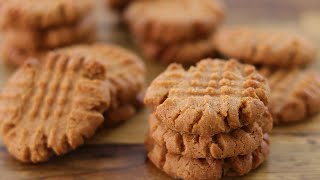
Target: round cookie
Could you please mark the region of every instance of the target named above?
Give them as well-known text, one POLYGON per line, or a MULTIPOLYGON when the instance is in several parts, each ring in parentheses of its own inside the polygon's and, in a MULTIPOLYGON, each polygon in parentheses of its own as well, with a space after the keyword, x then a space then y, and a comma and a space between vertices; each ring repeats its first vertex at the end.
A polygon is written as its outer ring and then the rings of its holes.
POLYGON ((219 30, 216 35, 215 42, 216 49, 222 54, 230 58, 236 58, 246 63, 258 65, 264 65, 271 66, 289 68, 287 67, 301 66, 305 65, 311 62, 315 59, 315 54, 316 54, 314 46, 308 41, 304 38, 297 35, 285 32, 273 31, 262 31, 254 29, 238 27, 227 27, 219 30))
POLYGON ((74 23, 86 16, 90 12, 93 7, 93 0, 83 0, 79 1, 73 0, 41 0, 43 1, 36 0, 32 0, 24 1, 22 4, 20 0, 8 0, 2 4, 0 15, 0 27, 5 29, 8 28, 38 29, 42 29, 56 26, 70 24, 74 23))
POLYGON ((138 42, 138 44, 142 50, 145 56, 149 59, 156 60, 165 63, 170 63, 175 62, 185 64, 194 64, 200 60, 206 58, 214 56, 214 52, 215 50, 213 41, 214 33, 208 38, 206 38, 199 40, 194 40, 190 41, 171 44, 165 45, 160 44, 156 42, 138 42))
POLYGON ((297 68, 293 69, 276 69, 272 70, 268 68, 263 68, 259 71, 269 80, 270 87, 272 92, 271 94, 269 108, 270 111, 273 116, 275 124, 286 123, 290 123, 304 120, 307 117, 320 111, 319 107, 320 105, 320 75, 313 71, 308 69, 302 70, 297 68))
POLYGON ((221 2, 217 0, 200 0, 196 1, 192 0, 153 0, 151 1, 135 1, 125 10, 125 18, 132 32, 136 38, 142 41, 150 41, 165 44, 170 44, 193 39, 199 39, 199 37, 207 37, 222 21, 224 14, 221 2))
POLYGON ((81 45, 68 47, 60 50, 66 52, 73 54, 77 54, 95 59, 99 62, 104 65, 107 70, 106 73, 106 78, 109 82, 111 87, 111 98, 112 96, 111 106, 105 114, 108 120, 107 123, 118 122, 125 119, 117 117, 116 119, 112 118, 115 111, 125 110, 125 114, 134 114, 133 108, 137 109, 137 104, 139 104, 137 100, 144 89, 145 75, 145 67, 143 61, 138 57, 129 51, 122 48, 118 46, 112 45, 108 45, 100 43, 98 43, 91 45, 81 45))
POLYGON ((256 123, 235 130, 228 133, 223 133, 212 136, 206 136, 192 135, 180 133, 172 130, 166 127, 153 116, 155 115, 150 115, 149 120, 149 135, 154 139, 155 143, 166 148, 169 153, 181 155, 185 157, 194 158, 208 158, 221 159, 235 156, 240 155, 245 155, 250 153, 259 147, 263 139, 263 135, 262 128, 256 123))
POLYGON ((84 58, 76 56, 70 56, 60 53, 50 53, 41 61, 45 62, 41 64, 36 61, 28 61, 21 67, 17 71, 9 80, 3 89, 0 95, 0 130, 4 143, 8 150, 14 157, 23 162, 30 162, 35 163, 47 161, 53 155, 61 155, 75 149, 84 143, 85 139, 90 138, 104 121, 103 112, 110 106, 110 96, 109 85, 105 80, 105 73, 106 69, 99 63, 88 58, 84 58))
POLYGON ((266 79, 258 73, 254 67, 250 65, 244 65, 234 60, 224 61, 217 59, 206 59, 201 61, 195 66, 190 67, 189 70, 185 70, 181 65, 173 64, 168 67, 167 70, 157 77, 151 84, 147 90, 146 95, 144 100, 145 104, 153 110, 156 117, 169 128, 175 131, 206 136, 212 136, 215 134, 227 132, 253 123, 263 117, 267 110, 269 89, 266 79))
POLYGON ((210 180, 220 179, 224 176, 241 176, 246 174, 255 169, 263 163, 267 158, 269 154, 269 145, 268 136, 269 135, 265 134, 264 139, 260 146, 255 150, 247 155, 239 156, 232 157, 224 159, 213 159, 207 158, 197 159, 189 158, 184 156, 168 153, 165 148, 157 145, 153 144, 152 139, 146 140, 147 146, 151 149, 148 153, 148 157, 151 162, 158 168, 162 170, 167 174, 173 178, 190 180, 193 179, 212 179, 210 180))

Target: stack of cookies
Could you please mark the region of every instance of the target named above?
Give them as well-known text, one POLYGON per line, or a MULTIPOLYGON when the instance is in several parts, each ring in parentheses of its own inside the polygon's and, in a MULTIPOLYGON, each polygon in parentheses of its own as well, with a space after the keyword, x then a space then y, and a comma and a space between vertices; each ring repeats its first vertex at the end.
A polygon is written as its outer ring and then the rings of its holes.
POLYGON ((47 161, 54 155, 62 155, 71 151, 82 145, 86 140, 94 135, 97 129, 105 123, 116 123, 129 117, 134 113, 137 98, 142 91, 144 80, 144 66, 141 60, 128 51, 116 46, 110 46, 102 44, 95 44, 91 46, 77 46, 50 52, 43 56, 38 60, 28 60, 15 72, 4 87, 0 95, 0 132, 4 143, 8 150, 14 157, 23 162, 37 163, 47 161))
POLYGON ((270 112, 273 116, 275 124, 286 124, 306 120, 308 116, 320 112, 320 108, 318 108, 320 104, 320 75, 307 66, 316 60, 316 51, 312 43, 305 38, 295 34, 273 30, 263 30, 247 27, 226 27, 219 30, 215 37, 215 46, 220 53, 225 56, 231 58, 236 58, 244 62, 256 65, 260 67, 260 72, 268 78, 271 89, 271 97, 269 105, 270 112))
POLYGON ((269 146, 268 134, 272 128, 273 121, 267 107, 268 103, 269 87, 265 78, 259 74, 253 66, 241 64, 233 59, 228 61, 205 59, 186 70, 181 65, 173 64, 153 81, 147 90, 144 102, 152 110, 149 120, 149 131, 146 141, 149 160, 157 167, 172 177, 182 179, 219 179, 223 176, 241 176, 256 168, 268 158, 269 146))
POLYGON ((76 43, 90 42, 95 39, 95 24, 89 15, 93 7, 93 0, 82 0, 78 1, 72 0, 59 0, 49 1, 29 0, 23 3, 19 0, 8 0, 3 2, 2 1, 0 13, 0 24, 2 40, 0 49, 2 58, 10 64, 17 65, 21 65, 29 56, 41 56, 48 50, 76 43))
POLYGON ((179 62, 185 64, 192 64, 204 58, 213 56, 214 48, 212 38, 216 29, 222 22, 224 18, 224 13, 222 4, 217 0, 153 0, 151 1, 135 1, 130 4, 125 11, 125 18, 134 39, 146 57, 152 59, 166 63, 175 62, 179 62))

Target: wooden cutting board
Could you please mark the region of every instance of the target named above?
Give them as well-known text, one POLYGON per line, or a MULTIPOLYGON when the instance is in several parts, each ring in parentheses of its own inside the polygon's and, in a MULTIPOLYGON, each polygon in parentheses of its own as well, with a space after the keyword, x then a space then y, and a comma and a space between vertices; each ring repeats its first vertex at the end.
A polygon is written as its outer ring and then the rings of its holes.
MULTIPOLYGON (((110 179, 114 180, 123 179, 137 180, 146 179, 170 179, 147 161, 143 145, 144 136, 147 129, 147 110, 143 108, 135 117, 120 125, 111 129, 101 129, 94 138, 88 141, 86 145, 67 155, 58 158, 54 158, 49 162, 36 165, 21 164, 8 154, 5 147, 0 142, 0 179, 110 179)), ((276 127, 271 135, 271 152, 269 160, 256 170, 241 179, 320 179, 320 115, 316 115, 305 122, 283 127, 276 127)), ((226 0, 227 8, 227 24, 239 24, 269 28, 279 28, 306 34, 320 47, 320 0, 258 0, 226 0)), ((97 0, 97 10, 95 14, 99 20, 98 27, 100 39, 105 42, 119 44, 140 54, 138 50, 132 43, 125 29, 114 15, 105 11, 101 0, 97 0)), ((151 61, 145 61, 148 69, 148 83, 166 67, 151 61)), ((5 82, 14 69, 8 67, 0 63, 0 88, 5 82)), ((313 64, 312 68, 320 72, 320 62, 313 64)))

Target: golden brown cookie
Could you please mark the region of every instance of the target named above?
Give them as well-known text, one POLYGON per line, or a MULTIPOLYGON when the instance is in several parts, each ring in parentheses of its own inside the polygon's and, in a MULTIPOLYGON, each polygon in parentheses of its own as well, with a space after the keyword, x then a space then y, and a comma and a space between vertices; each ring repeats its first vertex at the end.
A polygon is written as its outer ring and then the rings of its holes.
POLYGON ((240 155, 245 155, 250 153, 259 147, 263 139, 263 132, 261 127, 256 123, 232 131, 228 133, 223 133, 212 136, 206 136, 192 135, 180 133, 172 130, 166 127, 153 116, 155 115, 150 115, 149 120, 149 128, 150 136, 154 139, 155 143, 166 148, 169 153, 177 154, 181 155, 185 157, 194 158, 210 158, 221 159, 235 156, 240 155))
POLYGON ((153 0, 149 1, 135 1, 125 10, 125 18, 134 36, 138 39, 144 41, 148 41, 158 42, 164 44, 169 44, 192 39, 199 39, 199 37, 206 37, 222 22, 224 14, 221 2, 217 0, 196 0, 198 1, 190 0, 153 0))
POLYGON ((185 64, 194 64, 200 60, 204 58, 213 57, 215 53, 214 52, 215 50, 213 41, 214 33, 212 35, 203 39, 176 43, 164 45, 156 42, 138 42, 138 44, 142 50, 143 53, 147 58, 165 63, 170 63, 175 62, 185 64))
POLYGON ((89 58, 85 58, 77 56, 71 56, 60 53, 51 53, 43 59, 43 64, 33 61, 26 62, 9 80, 3 89, 0 95, 0 130, 4 143, 9 151, 14 157, 23 162, 30 162, 34 163, 46 161, 53 155, 61 155, 75 149, 84 143, 85 139, 90 138, 95 132, 98 127, 104 122, 103 113, 108 107, 110 103, 110 95, 109 86, 105 79, 105 67, 99 63, 89 58))
MULTIPOLYGON (((65 52, 78 54, 85 57, 89 57, 95 59, 99 62, 104 65, 107 70, 106 75, 107 80, 111 83, 111 95, 112 97, 111 106, 106 114, 108 121, 119 122, 119 116, 114 120, 112 120, 114 116, 114 111, 125 110, 126 114, 134 114, 133 109, 137 103, 137 98, 144 89, 145 75, 145 68, 144 64, 141 59, 129 51, 122 48, 118 46, 112 45, 108 45, 100 43, 98 43, 91 45, 83 45, 73 46, 59 50, 65 52)), ((122 120, 126 119, 120 118, 122 120)), ((125 116, 128 117, 129 115, 125 116)))
POLYGON ((147 146, 152 149, 148 153, 148 157, 153 164, 158 168, 162 170, 167 174, 172 177, 180 179, 192 180, 199 179, 208 179, 212 180, 219 179, 224 176, 241 176, 246 174, 255 169, 264 162, 267 158, 269 154, 269 145, 268 136, 269 135, 265 134, 264 139, 261 144, 257 149, 252 152, 242 156, 237 156, 224 159, 203 158, 197 159, 190 158, 183 156, 167 152, 165 148, 155 144, 152 144, 152 140, 147 142, 147 146))
POLYGON ((266 76, 269 81, 270 86, 271 90, 271 97, 269 107, 270 111, 273 115, 275 124, 295 122, 304 120, 306 117, 318 112, 320 112, 320 75, 313 71, 308 69, 302 70, 297 68, 285 70, 286 69, 277 69, 273 70, 266 68, 264 68, 259 71, 266 76))
POLYGON ((60 25, 71 24, 76 22, 86 16, 90 12, 93 7, 93 0, 82 0, 78 1, 74 0, 30 0, 22 2, 19 0, 9 0, 4 2, 0 13, 0 28, 12 28, 37 29, 42 29, 60 25))
POLYGON ((85 20, 80 22, 79 24, 66 26, 62 26, 48 29, 40 31, 21 29, 23 30, 15 29, 11 29, 3 32, 3 44, 13 46, 19 48, 24 47, 31 50, 50 49, 64 46, 69 45, 76 43, 88 43, 94 41, 96 38, 96 30, 94 21, 89 20, 85 20))
POLYGON ((267 111, 269 87, 265 78, 259 74, 253 66, 241 64, 235 60, 224 61, 217 59, 206 59, 201 61, 195 66, 190 67, 189 70, 185 70, 181 65, 173 64, 169 66, 165 72, 160 75, 153 81, 148 89, 144 100, 145 104, 153 110, 157 118, 169 128, 176 131, 206 136, 211 136, 215 134, 227 132, 231 130, 240 128, 247 125, 252 124, 261 118, 267 111))
POLYGON ((215 44, 217 51, 226 56, 230 58, 236 58, 246 63, 279 67, 286 67, 301 66, 305 65, 309 63, 315 59, 315 49, 313 45, 303 37, 293 34, 285 32, 273 31, 262 31, 250 28, 234 27, 227 28, 227 27, 218 31, 215 40, 215 44))

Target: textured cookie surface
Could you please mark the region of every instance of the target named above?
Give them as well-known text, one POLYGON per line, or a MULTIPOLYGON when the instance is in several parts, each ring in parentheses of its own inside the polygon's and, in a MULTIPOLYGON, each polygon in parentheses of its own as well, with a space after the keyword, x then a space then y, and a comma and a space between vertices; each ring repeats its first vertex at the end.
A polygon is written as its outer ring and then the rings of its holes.
POLYGON ((3 140, 8 150, 13 156, 21 161, 34 163, 46 161, 53 155, 62 155, 74 149, 83 144, 85 139, 91 137, 104 120, 102 113, 107 109, 110 103, 110 95, 109 86, 104 79, 106 70, 101 64, 89 59, 80 58, 76 56, 68 56, 63 54, 51 53, 42 60, 46 63, 41 64, 36 61, 30 61, 25 63, 9 80, 3 89, 0 95, 0 129, 3 140))
POLYGON ((271 95, 269 107, 270 111, 274 117, 274 121, 276 124, 283 123, 287 123, 299 121, 304 120, 306 117, 318 112, 320 112, 320 75, 313 71, 308 69, 304 70, 297 69, 283 70, 273 70, 266 68, 264 68, 259 71, 266 76, 269 81, 270 86, 271 90, 271 95))
POLYGON ((266 160, 268 156, 269 152, 269 144, 267 135, 266 133, 265 138, 261 144, 257 149, 250 153, 246 155, 233 157, 224 159, 194 159, 179 155, 168 153, 165 148, 157 145, 151 144, 154 142, 146 141, 147 145, 150 149, 148 155, 148 157, 153 164, 160 169, 172 177, 180 179, 192 180, 197 179, 211 179, 209 180, 221 179, 222 176, 240 176, 244 175, 248 173, 252 170, 256 168, 266 160))
POLYGON ((175 43, 182 41, 198 38, 202 36, 206 36, 211 33, 222 20, 223 18, 223 9, 219 0, 200 0, 196 1, 192 0, 153 0, 151 1, 135 1, 128 7, 125 13, 125 17, 128 23, 130 28, 137 39, 145 41, 152 41, 164 43, 175 43))
POLYGON ((81 1, 73 0, 29 0, 21 2, 21 0, 8 0, 2 4, 0 15, 0 26, 3 28, 13 27, 26 28, 32 28, 41 29, 61 25, 73 23, 85 16, 89 13, 93 6, 93 0, 79 0, 81 1))
POLYGON ((112 111, 122 109, 120 110, 125 110, 127 114, 132 114, 132 110, 133 105, 137 103, 137 98, 143 89, 144 88, 145 74, 145 68, 142 60, 135 55, 129 51, 117 46, 101 44, 95 44, 90 46, 84 45, 80 45, 66 48, 60 50, 73 54, 71 53, 79 54, 86 57, 90 57, 95 59, 106 67, 106 79, 110 82, 111 88, 111 92, 112 100, 110 109, 108 110, 112 115, 112 111))
POLYGON ((206 59, 201 61, 195 66, 191 67, 187 70, 183 69, 182 66, 175 64, 169 66, 166 71, 157 77, 151 84, 146 93, 144 101, 147 106, 153 110, 157 118, 168 127, 176 131, 209 136, 220 133, 227 132, 233 129, 237 129, 243 126, 249 125, 258 120, 265 114, 268 101, 269 88, 265 78, 259 74, 253 66, 249 65, 243 65, 234 60, 225 61, 219 60, 206 59))
POLYGON ((156 42, 138 42, 138 44, 147 58, 165 63, 169 63, 176 62, 184 64, 194 64, 200 60, 206 58, 214 56, 214 52, 215 50, 213 40, 213 33, 211 36, 200 40, 194 40, 183 42, 165 45, 160 44, 156 42))
POLYGON ((152 115, 149 118, 149 128, 150 136, 154 139, 155 143, 166 148, 169 153, 178 154, 186 157, 193 158, 210 158, 221 159, 235 156, 248 154, 258 148, 261 143, 263 139, 263 133, 261 127, 256 123, 247 126, 233 131, 228 133, 223 133, 212 136, 204 136, 184 134, 177 132, 167 128, 152 115))
POLYGON ((312 44, 302 37, 297 35, 283 32, 275 31, 276 32, 268 31, 262 31, 248 28, 236 27, 232 27, 228 28, 224 28, 219 31, 218 32, 215 39, 215 45, 218 51, 222 54, 231 58, 236 58, 246 63, 262 65, 274 66, 279 67, 285 67, 302 66, 309 63, 314 60, 315 56, 315 49, 312 44))

